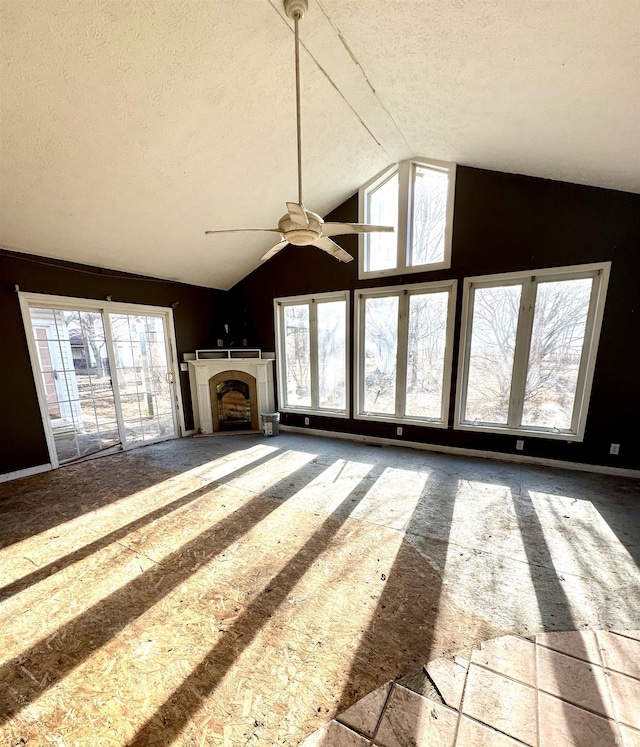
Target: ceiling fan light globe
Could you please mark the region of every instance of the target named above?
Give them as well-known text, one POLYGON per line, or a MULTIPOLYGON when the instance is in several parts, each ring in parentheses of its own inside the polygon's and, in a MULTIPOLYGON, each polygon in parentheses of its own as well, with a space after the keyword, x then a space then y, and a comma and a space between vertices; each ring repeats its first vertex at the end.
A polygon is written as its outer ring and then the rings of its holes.
POLYGON ((284 238, 290 243, 299 246, 305 246, 314 243, 320 236, 320 232, 308 229, 297 227, 284 232, 284 238))

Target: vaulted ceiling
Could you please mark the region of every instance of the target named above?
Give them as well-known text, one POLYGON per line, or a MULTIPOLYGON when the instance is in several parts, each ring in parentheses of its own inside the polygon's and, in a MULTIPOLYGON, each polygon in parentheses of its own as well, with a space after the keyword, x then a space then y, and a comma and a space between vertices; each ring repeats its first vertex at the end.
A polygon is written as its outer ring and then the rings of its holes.
MULTIPOLYGON (((204 236, 206 228, 273 227, 297 193, 295 133, 293 33, 279 0, 0 0, 3 65, 1 71, 0 245, 6 248, 226 289, 255 268, 262 253, 273 243, 274 234, 204 236)), ((306 207, 325 215, 388 164, 414 154, 479 167, 640 192, 640 6, 636 0, 403 0, 309 0, 309 12, 301 24, 303 147, 306 207)))

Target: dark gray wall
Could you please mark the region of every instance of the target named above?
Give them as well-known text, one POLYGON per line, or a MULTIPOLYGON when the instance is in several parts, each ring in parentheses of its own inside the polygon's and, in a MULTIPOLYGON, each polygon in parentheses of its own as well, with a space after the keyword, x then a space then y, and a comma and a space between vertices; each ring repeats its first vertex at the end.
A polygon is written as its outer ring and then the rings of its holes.
MULTIPOLYGON (((137 276, 0 250, 0 350, 2 354, 0 369, 0 474, 19 470, 46 463, 49 459, 17 295, 14 288, 16 284, 24 291, 82 298, 102 299, 111 294, 114 301, 169 307, 177 301, 174 316, 178 355, 212 345, 215 341, 222 316, 222 307, 226 294, 221 291, 137 276)), ((182 373, 181 384, 187 429, 194 427, 187 374, 182 373)))
MULTIPOLYGON (((544 439, 525 438, 525 453, 559 459, 640 469, 640 440, 636 424, 640 416, 640 196, 613 191, 462 167, 458 167, 454 218, 453 259, 450 270, 358 282, 356 261, 344 266, 318 250, 290 247, 252 273, 229 293, 121 273, 0 250, 0 337, 2 356, 0 371, 0 474, 38 465, 49 461, 15 286, 27 291, 101 300, 110 294, 116 301, 164 306, 179 302, 174 312, 178 354, 213 345, 223 335, 225 345, 241 346, 243 341, 274 351, 273 297, 451 278, 461 280, 467 276, 612 260, 612 270, 584 443, 577 444, 544 439), (622 444, 619 457, 608 456, 610 442, 622 444), (231 328, 227 336, 222 329, 225 323, 231 328)), ((403 440, 443 444, 501 452, 515 452, 515 437, 453 431, 453 406, 448 430, 405 425, 403 440)), ((395 438, 395 425, 311 416, 310 427, 395 438)), ((357 220, 357 202, 354 196, 329 216, 334 220, 357 220)), ((187 376, 181 380, 187 428, 193 425, 187 376)), ((355 256, 357 247, 355 236, 337 239, 355 256)), ((303 425, 303 416, 283 414, 283 423, 303 425)), ((459 326, 461 296, 459 292, 456 326, 459 326)), ((454 372, 457 364, 458 335, 456 331, 454 372)), ((456 393, 453 377, 452 404, 456 393)))
MULTIPOLYGON (((455 198, 452 267, 448 270, 365 281, 357 280, 357 261, 344 265, 316 249, 288 247, 246 278, 231 291, 236 317, 253 330, 252 343, 274 351, 273 297, 416 282, 515 271, 611 260, 612 269, 584 442, 572 443, 540 438, 525 438, 525 453, 557 459, 640 469, 638 426, 640 406, 640 196, 619 192, 458 166, 455 198), (608 455, 611 442, 622 444, 618 458, 608 455)), ((515 436, 460 432, 452 429, 462 289, 459 285, 450 421, 448 430, 405 425, 402 439, 501 452, 515 452, 515 436)), ((396 425, 310 416, 310 427, 395 438, 396 425)), ((327 219, 357 221, 357 199, 353 197, 327 219)), ((339 242, 356 257, 356 237, 338 237, 339 242)), ((282 423, 304 425, 303 415, 283 414, 282 423)))

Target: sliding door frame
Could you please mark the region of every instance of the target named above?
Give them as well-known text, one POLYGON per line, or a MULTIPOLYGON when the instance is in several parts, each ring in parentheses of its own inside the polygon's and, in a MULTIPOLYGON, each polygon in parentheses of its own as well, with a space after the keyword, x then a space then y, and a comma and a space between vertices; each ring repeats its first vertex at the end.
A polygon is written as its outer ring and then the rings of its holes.
MULTIPOLYGON (((102 314, 105 336, 111 366, 111 356, 114 350, 108 315, 112 313, 155 316, 163 318, 167 347, 168 367, 171 378, 171 388, 174 399, 174 420, 176 431, 175 436, 163 437, 149 441, 115 445, 97 453, 78 458, 78 460, 132 449, 142 446, 184 436, 186 430, 181 389, 173 313, 173 308, 120 302, 43 294, 18 291, 18 296, 38 401, 52 469, 60 466, 47 404, 45 387, 38 362, 37 345, 30 314, 30 308, 48 308, 70 311, 98 311, 102 314)), ((112 370, 112 385, 119 429, 122 433, 122 415, 115 370, 112 370)))

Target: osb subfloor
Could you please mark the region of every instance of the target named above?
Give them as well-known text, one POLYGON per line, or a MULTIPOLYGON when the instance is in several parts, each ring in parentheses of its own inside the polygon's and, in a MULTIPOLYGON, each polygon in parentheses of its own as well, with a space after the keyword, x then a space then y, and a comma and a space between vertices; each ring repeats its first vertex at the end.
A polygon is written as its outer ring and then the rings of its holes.
POLYGON ((0 745, 273 745, 292 746, 371 691, 433 659, 478 648, 482 641, 509 633, 526 637, 553 629, 640 629, 640 487, 637 481, 286 434, 274 438, 184 439, 91 461, 0 486, 0 745))
POLYGON ((470 661, 459 656, 433 660, 421 670, 396 682, 389 682, 366 696, 305 740, 302 747, 482 747, 555 747, 560 744, 584 747, 638 747, 640 743, 640 631, 589 631, 544 632, 531 640, 515 636, 505 636, 482 643, 481 650, 473 650, 470 661))

